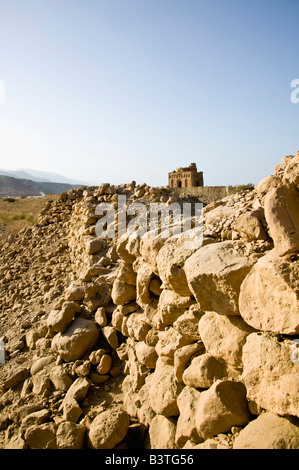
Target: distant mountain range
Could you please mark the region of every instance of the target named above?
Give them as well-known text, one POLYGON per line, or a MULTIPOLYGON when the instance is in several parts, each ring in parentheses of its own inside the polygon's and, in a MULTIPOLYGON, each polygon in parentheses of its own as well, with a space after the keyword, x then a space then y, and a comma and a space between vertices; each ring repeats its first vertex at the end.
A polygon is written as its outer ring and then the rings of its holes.
POLYGON ((76 180, 70 179, 56 173, 44 172, 30 169, 8 170, 0 168, 0 198, 9 197, 33 197, 42 196, 48 194, 58 194, 68 190, 74 187, 86 186, 87 184, 76 180))
POLYGON ((4 175, 16 178, 27 179, 32 181, 45 182, 50 182, 71 184, 80 185, 87 185, 88 183, 81 181, 69 178, 59 174, 50 172, 46 172, 32 169, 27 169, 23 168, 15 170, 8 170, 0 167, 0 175, 4 175))

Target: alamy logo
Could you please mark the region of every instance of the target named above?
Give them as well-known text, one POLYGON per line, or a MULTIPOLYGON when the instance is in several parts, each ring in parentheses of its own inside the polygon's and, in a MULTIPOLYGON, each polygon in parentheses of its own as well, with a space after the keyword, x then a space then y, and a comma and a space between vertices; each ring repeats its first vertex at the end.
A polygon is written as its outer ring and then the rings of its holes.
POLYGON ((120 238, 126 234, 133 238, 140 238, 148 234, 152 239, 158 235, 165 239, 171 236, 183 236, 185 242, 184 247, 188 249, 201 248, 203 237, 203 222, 202 215, 203 203, 183 203, 182 206, 178 203, 173 203, 169 205, 162 203, 150 203, 148 206, 139 202, 134 202, 127 206, 126 195, 118 195, 117 212, 113 204, 104 202, 97 205, 95 212, 96 217, 98 217, 95 232, 98 238, 120 238))
POLYGON ((291 83, 291 88, 295 88, 294 89, 291 94, 290 98, 292 103, 295 104, 299 103, 299 79, 293 79, 291 83))

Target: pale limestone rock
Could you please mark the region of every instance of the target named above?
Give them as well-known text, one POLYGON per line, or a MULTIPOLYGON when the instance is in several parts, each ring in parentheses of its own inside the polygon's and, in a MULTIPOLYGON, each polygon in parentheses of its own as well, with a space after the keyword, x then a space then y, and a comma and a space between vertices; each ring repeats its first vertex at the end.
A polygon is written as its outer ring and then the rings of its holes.
POLYGON ((163 416, 157 414, 153 419, 150 424, 149 428, 150 448, 153 449, 176 449, 177 447, 175 442, 176 428, 176 423, 175 419, 163 416))
POLYGON ((84 296, 84 288, 76 283, 77 282, 73 282, 65 291, 64 296, 67 301, 79 301, 83 300, 84 296))
POLYGON ((259 406, 269 411, 282 415, 290 415, 299 416, 299 398, 298 394, 299 378, 299 362, 292 362, 292 344, 290 340, 280 342, 275 338, 265 334, 253 333, 248 336, 245 344, 243 347, 243 370, 242 379, 246 387, 248 398, 259 406))
POLYGON ((107 324, 107 319, 106 312, 104 307, 99 307, 95 313, 95 320, 98 325, 102 327, 105 327, 107 324))
POLYGON ((25 432, 24 439, 27 446, 31 449, 57 449, 56 440, 56 434, 57 426, 53 423, 45 423, 40 425, 33 425, 27 428, 25 432))
POLYGON ((283 178, 283 182, 295 184, 299 190, 299 155, 297 154, 298 155, 294 157, 288 161, 286 166, 284 170, 283 178))
POLYGON ((128 340, 131 347, 128 348, 128 360, 127 364, 129 369, 131 381, 131 387, 133 392, 139 391, 144 384, 149 371, 148 367, 143 364, 138 360, 136 352, 134 348, 134 344, 128 340))
POLYGON ((117 271, 117 277, 123 281, 124 282, 130 285, 136 286, 136 280, 137 276, 136 272, 134 272, 132 265, 125 262, 121 260, 119 264, 119 267, 117 271))
POLYGON ((146 304, 150 304, 152 299, 151 298, 151 293, 149 289, 150 283, 154 275, 153 271, 150 265, 144 263, 138 270, 136 282, 136 301, 142 308, 146 304))
POLYGON ((266 194, 272 189, 277 188, 281 183, 281 179, 276 175, 269 175, 261 180, 256 186, 255 189, 260 197, 262 197, 266 194))
POLYGON ((203 352, 203 347, 202 343, 193 343, 182 347, 175 350, 174 355, 174 375, 178 382, 181 382, 183 379, 183 374, 188 364, 192 359, 194 357, 203 352))
POLYGON ((134 312, 127 317, 126 326, 127 334, 125 335, 138 341, 143 341, 145 338, 147 334, 150 329, 150 327, 144 320, 144 316, 142 312, 136 311, 138 312, 134 312))
POLYGON ((239 232, 242 238, 249 242, 255 240, 266 240, 267 236, 258 216, 256 211, 251 211, 243 214, 238 217, 233 224, 233 229, 239 232))
POLYGON ((110 303, 111 299, 111 284, 108 282, 95 282, 91 283, 88 283, 84 290, 85 291, 84 300, 84 304, 92 311, 96 310, 100 307, 106 307, 110 303))
POLYGON ((117 330, 112 326, 104 326, 106 327, 102 327, 101 331, 104 337, 112 349, 117 349, 118 345, 118 341, 117 330))
POLYGON ((151 386, 149 392, 149 399, 151 408, 153 409, 155 413, 164 415, 166 417, 179 415, 179 411, 177 405, 177 398, 183 387, 182 383, 178 383, 174 376, 174 371, 173 367, 164 363, 158 359, 155 371, 152 375, 151 386), (156 393, 158 389, 160 393, 156 393))
POLYGON ((6 440, 3 448, 9 450, 13 450, 28 449, 28 447, 22 437, 18 435, 13 435, 11 438, 11 439, 6 440))
POLYGON ((49 376, 49 372, 46 372, 43 368, 43 370, 39 372, 32 376, 32 392, 37 395, 41 395, 50 394, 49 390, 51 385, 49 376))
POLYGON ((299 260, 290 255, 278 257, 275 250, 272 250, 258 260, 246 277, 241 287, 239 301, 239 307, 241 315, 246 322, 253 327, 261 330, 284 334, 299 334, 299 260))
POLYGON ((58 449, 83 449, 84 443, 84 439, 86 428, 85 426, 68 421, 62 421, 58 426, 56 434, 56 441, 58 449))
POLYGON ((235 316, 228 317, 224 315, 220 315, 215 312, 206 312, 201 318, 198 325, 199 333, 202 340, 208 353, 218 359, 223 360, 232 368, 240 369, 242 366, 242 348, 245 343, 247 336, 255 330, 245 323, 242 318, 235 316))
POLYGON ((159 276, 157 264, 157 256, 160 250, 166 241, 167 239, 161 232, 157 235, 155 231, 149 231, 141 237, 140 242, 140 255, 146 263, 151 266, 154 273, 159 276))
POLYGON ((98 252, 103 249, 104 245, 104 243, 102 239, 100 238, 92 238, 86 242, 86 250, 87 254, 91 255, 98 252))
POLYGON ((26 416, 22 421, 22 424, 21 422, 22 427, 27 427, 33 425, 39 425, 45 423, 49 418, 51 413, 49 409, 43 409, 31 413, 26 416))
POLYGON ((52 340, 52 349, 56 352, 66 361, 72 361, 78 359, 96 344, 99 334, 99 330, 95 322, 93 321, 82 318, 76 318, 64 333, 57 333, 52 340))
POLYGON ((240 433, 236 438, 233 445, 233 449, 299 449, 299 427, 297 426, 287 419, 268 412, 264 412, 260 416, 249 423, 240 433))
POLYGON ((157 320, 164 326, 171 325, 195 302, 189 297, 184 297, 172 291, 164 288, 159 298, 157 320))
POLYGON ((133 264, 135 260, 139 253, 140 239, 138 238, 132 237, 132 236, 129 231, 128 231, 119 238, 117 243, 116 250, 117 253, 120 258, 124 261, 129 264, 133 264))
POLYGON ((159 340, 155 347, 156 351, 159 356, 165 356, 171 358, 173 358, 176 350, 192 342, 189 339, 181 335, 178 331, 171 327, 164 331, 160 331, 158 334, 159 340))
POLYGON ((89 357, 90 362, 94 365, 99 364, 101 358, 106 352, 106 350, 104 349, 99 349, 95 351, 92 351, 89 357))
POLYGON ((73 372, 79 376, 85 376, 89 375, 91 367, 91 362, 88 360, 83 361, 81 360, 76 360, 73 366, 73 372))
POLYGON ((62 408, 63 415, 63 419, 67 421, 76 423, 83 412, 77 401, 73 398, 70 397, 66 400, 64 400, 62 408))
POLYGON ((135 349, 136 355, 139 362, 144 365, 150 369, 154 369, 155 368, 158 356, 155 347, 147 345, 144 341, 141 341, 136 344, 135 349))
POLYGON ((239 315, 238 302, 238 298, 240 290, 240 286, 245 277, 248 273, 254 261, 244 253, 244 246, 241 242, 235 241, 226 241, 202 247, 191 256, 185 263, 185 270, 189 286, 200 306, 202 311, 215 311, 221 314, 228 315, 239 315))
POLYGON ((214 357, 206 353, 196 357, 192 359, 191 363, 188 368, 184 371, 182 379, 185 385, 196 388, 208 388, 212 386, 215 380, 221 379, 227 376, 227 373, 225 364, 214 357))
POLYGON ((179 417, 177 423, 177 427, 176 432, 175 441, 179 448, 182 448, 188 440, 192 440, 196 442, 200 441, 200 437, 197 431, 195 418, 196 414, 197 407, 200 399, 201 392, 192 387, 186 386, 179 395, 177 400, 177 404, 179 409, 179 417))
POLYGON ((204 450, 210 449, 208 450, 217 449, 230 449, 231 447, 228 442, 220 442, 218 438, 214 438, 216 439, 208 439, 203 442, 192 447, 194 449, 206 449, 204 450))
POLYGON ((117 409, 112 409, 100 413, 92 422, 88 434, 88 442, 90 447, 96 449, 112 449, 123 440, 127 433, 130 422, 130 416, 125 411, 117 409))
POLYGON ((176 293, 182 296, 189 297, 191 292, 187 282, 186 275, 184 271, 184 264, 187 258, 191 256, 194 253, 195 249, 185 248, 186 240, 182 237, 177 237, 171 236, 165 243, 159 251, 157 257, 157 269, 165 289, 173 290, 176 293))
POLYGON ((184 313, 173 323, 173 327, 183 336, 187 338, 188 340, 193 341, 199 341, 200 337, 198 329, 198 325, 200 318, 205 314, 202 312, 197 304, 194 304, 184 313))
POLYGON ((19 366, 15 369, 12 369, 9 374, 7 379, 3 382, 4 389, 8 389, 12 388, 21 383, 29 376, 29 372, 28 368, 19 366))
POLYGON ((44 368, 51 364, 55 361, 55 357, 52 355, 48 355, 50 356, 39 357, 41 358, 37 359, 31 367, 30 370, 30 374, 33 375, 37 374, 39 372, 44 368))
POLYGON ((90 382, 87 378, 83 377, 78 377, 73 383, 68 390, 64 398, 64 402, 66 402, 70 399, 73 399, 77 401, 82 401, 86 396, 88 392, 90 386, 90 382))
POLYGON ((62 390, 65 392, 69 389, 73 382, 63 366, 55 366, 51 368, 50 373, 50 379, 54 386, 56 390, 62 390))
POLYGON ((157 277, 156 276, 152 278, 150 282, 149 287, 150 292, 154 294, 159 297, 160 296, 162 292, 162 287, 161 289, 162 284, 161 280, 157 277))
POLYGON ((117 278, 114 282, 111 294, 112 300, 115 305, 123 305, 136 299, 136 287, 132 285, 126 283, 117 278))
POLYGON ((100 375, 104 375, 108 373, 110 370, 112 365, 112 361, 111 357, 107 354, 104 354, 101 358, 99 363, 97 367, 97 371, 100 375))
POLYGON ((278 255, 282 256, 289 253, 294 253, 299 251, 299 213, 298 209, 299 203, 299 190, 293 185, 283 185, 269 191, 266 196, 264 201, 265 215, 269 228, 269 233, 273 240, 275 249, 278 255))
POLYGON ((201 393, 195 415, 196 427, 199 435, 204 439, 210 438, 219 434, 227 432, 234 426, 244 426, 249 421, 249 415, 246 398, 246 387, 240 382, 234 382, 230 380, 218 380, 207 390, 201 393))

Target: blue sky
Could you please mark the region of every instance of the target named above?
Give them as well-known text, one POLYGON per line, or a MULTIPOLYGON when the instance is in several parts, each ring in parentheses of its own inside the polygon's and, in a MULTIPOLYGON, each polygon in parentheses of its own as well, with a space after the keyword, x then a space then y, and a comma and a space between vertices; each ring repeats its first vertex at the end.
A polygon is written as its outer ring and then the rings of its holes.
POLYGON ((118 184, 135 180, 139 183, 145 182, 153 186, 167 184, 167 173, 180 166, 186 166, 193 162, 202 170, 206 185, 221 185, 255 183, 272 172, 284 155, 294 154, 299 148, 299 105, 290 101, 292 79, 299 78, 298 35, 299 0, 5 0, 0 0, 0 79, 5 86, 5 101, 0 104, 0 166, 10 169, 29 168, 59 173, 94 184, 105 182, 118 184))

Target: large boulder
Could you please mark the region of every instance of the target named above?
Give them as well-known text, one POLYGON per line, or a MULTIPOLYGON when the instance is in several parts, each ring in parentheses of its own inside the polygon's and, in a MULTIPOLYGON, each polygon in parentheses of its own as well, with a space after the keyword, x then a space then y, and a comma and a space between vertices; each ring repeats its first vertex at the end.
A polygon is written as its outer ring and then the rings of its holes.
POLYGON ((174 355, 174 371, 175 377, 178 382, 182 382, 184 372, 190 361, 196 356, 203 353, 204 347, 202 343, 198 342, 197 343, 193 343, 182 347, 175 350, 174 355))
POLYGON ((267 238, 264 228, 259 217, 260 213, 259 211, 250 211, 239 216, 235 221, 233 225, 234 230, 240 233, 241 237, 245 239, 249 242, 255 240, 266 240, 267 238))
POLYGON ((299 203, 299 192, 295 185, 284 185, 270 190, 265 197, 264 207, 265 209, 265 216, 269 227, 269 231, 274 243, 275 249, 280 256, 290 253, 299 252, 299 213, 298 209, 299 203))
POLYGON ((67 328, 74 318, 76 310, 75 311, 74 305, 77 305, 72 302, 66 302, 61 310, 51 310, 51 311, 47 319, 47 325, 49 329, 55 332, 64 332, 67 328))
POLYGON ((195 416, 197 432, 204 439, 210 438, 219 434, 230 431, 232 426, 243 426, 248 423, 249 415, 246 398, 246 390, 244 385, 240 382, 236 382, 229 380, 218 380, 207 390, 201 393, 197 407, 195 416))
POLYGON ((191 341, 195 342, 200 340, 200 337, 198 329, 198 324, 200 319, 204 314, 199 308, 198 304, 194 304, 181 315, 178 318, 173 324, 173 327, 183 336, 187 338, 191 341))
POLYGON ((111 409, 98 414, 91 424, 88 433, 88 443, 91 448, 96 449, 112 449, 124 439, 128 430, 130 422, 130 417, 127 412, 119 409, 111 409))
POLYGON ((26 429, 24 437, 25 442, 29 449, 57 449, 56 438, 56 434, 57 426, 53 423, 45 423, 43 424, 30 426, 26 429))
POLYGON ((242 348, 245 343, 247 336, 255 330, 245 323, 243 319, 239 317, 233 316, 228 317, 214 312, 206 312, 201 318, 198 325, 199 334, 203 342, 208 353, 218 359, 223 360, 233 369, 242 369, 242 348))
POLYGON ((295 255, 286 255, 281 257, 277 256, 275 249, 271 251, 258 260, 244 280, 241 287, 239 301, 239 307, 241 315, 246 323, 257 329, 283 334, 299 334, 299 258, 295 255))
POLYGON ((191 292, 187 282, 186 275, 184 271, 184 264, 187 258, 193 254, 195 250, 189 249, 185 247, 185 243, 186 243, 182 237, 170 237, 160 250, 157 256, 157 267, 159 275, 163 283, 164 288, 169 289, 182 296, 190 296, 191 292))
POLYGON ((198 250, 191 256, 187 260, 184 267, 190 289, 203 311, 215 311, 221 314, 228 315, 239 315, 238 298, 241 284, 248 273, 254 261, 251 257, 245 255, 244 245, 240 242, 236 241, 226 241, 204 246, 198 250))
POLYGON ((156 415, 151 422, 149 427, 149 431, 150 445, 151 449, 175 449, 176 447, 175 441, 176 427, 176 421, 172 418, 168 418, 162 415, 156 415))
POLYGON ((151 376, 149 395, 150 406, 156 414, 161 414, 167 417, 172 416, 177 416, 179 412, 177 404, 177 398, 183 387, 184 386, 176 381, 174 374, 174 370, 172 366, 165 363, 160 359, 158 359, 155 371, 151 376))
POLYGON ((233 449, 299 449, 299 427, 294 424, 289 420, 283 417, 280 417, 272 413, 264 412, 256 419, 250 422, 240 433, 236 438, 234 442, 233 449))
POLYGON ((114 281, 111 294, 112 300, 115 305, 123 305, 131 301, 136 299, 136 287, 133 285, 127 283, 118 278, 114 281))
POLYGON ((213 385, 214 381, 223 378, 227 376, 227 373, 225 364, 214 357, 206 353, 196 357, 192 359, 191 364, 186 369, 183 374, 183 382, 190 387, 198 388, 203 389, 207 389, 213 385))
POLYGON ((283 182, 290 184, 291 183, 295 184, 299 190, 299 155, 297 151, 297 155, 292 158, 289 159, 286 163, 283 176, 283 182))
POLYGON ((191 306, 194 302, 190 296, 182 296, 178 294, 171 290, 163 289, 159 299, 158 306, 157 320, 164 326, 171 325, 191 306))
POLYGON ((84 425, 75 423, 68 421, 62 421, 58 426, 56 437, 57 449, 83 449, 84 445, 84 438, 86 429, 84 425))
POLYGON ((160 331, 158 334, 159 339, 155 347, 156 351, 158 355, 166 357, 173 358, 176 350, 193 342, 181 335, 178 331, 171 327, 168 329, 164 331, 160 331))
POLYGON ((247 390, 247 396, 250 401, 254 402, 257 406, 277 414, 286 415, 294 415, 299 417, 299 397, 298 393, 299 375, 299 361, 292 360, 293 346, 291 340, 279 341, 276 338, 265 333, 253 333, 248 336, 245 344, 243 347, 243 371, 242 378, 247 390))
POLYGON ((151 293, 149 287, 154 274, 152 270, 151 266, 145 263, 138 269, 136 283, 136 301, 142 308, 146 304, 151 304, 151 293))
POLYGON ((200 398, 201 392, 192 387, 186 386, 181 392, 178 397, 177 402, 180 414, 177 423, 176 435, 175 439, 178 446, 182 448, 189 439, 197 443, 201 439, 197 431, 195 418, 198 404, 200 398))
POLYGON ((96 344, 99 334, 99 330, 96 323, 94 321, 81 318, 76 318, 64 333, 57 333, 52 340, 52 349, 56 352, 66 361, 73 361, 78 359, 81 357, 96 344))

